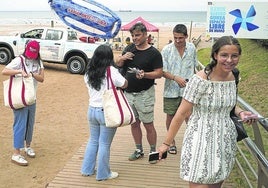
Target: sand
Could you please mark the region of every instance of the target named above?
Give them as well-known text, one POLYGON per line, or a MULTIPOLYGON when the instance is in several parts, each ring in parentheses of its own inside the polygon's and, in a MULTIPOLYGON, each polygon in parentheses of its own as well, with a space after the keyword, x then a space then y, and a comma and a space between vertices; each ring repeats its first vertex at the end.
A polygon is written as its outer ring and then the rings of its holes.
MULTIPOLYGON (((10 161, 13 150, 13 139, 12 132, 13 114, 11 110, 3 105, 3 88, 0 86, 0 116, 1 120, 0 131, 0 188, 5 187, 42 188, 52 181, 59 171, 63 168, 66 163, 77 151, 80 146, 87 141, 88 135, 88 126, 86 114, 88 105, 88 97, 87 90, 83 81, 83 76, 70 74, 66 69, 66 65, 49 64, 45 62, 45 83, 39 83, 37 97, 37 107, 35 128, 32 146, 36 152, 36 159, 27 158, 29 162, 29 166, 23 167, 14 164, 10 161)), ((23 25, 1 26, 0 35, 10 35, 17 32, 26 31, 34 26, 29 24, 23 25)), ((172 39, 172 28, 162 27, 159 33, 159 50, 168 43, 168 39, 172 39)), ((191 36, 196 38, 201 35, 203 40, 205 28, 194 28, 191 36)), ((157 108, 156 113, 162 116, 163 122, 158 122, 164 124, 165 115, 160 108, 157 108)), ((0 75, 0 81, 6 80, 8 77, 0 75)), ((200 46, 207 46, 208 44, 202 40, 200 46)), ((162 97, 162 93, 156 93, 157 97, 162 97)), ((4 65, 0 65, 0 70, 4 69, 4 65)), ((124 36, 127 36, 128 32, 124 32, 124 36)), ((152 33, 156 38, 158 34, 152 33)), ((121 53, 117 50, 116 55, 121 53)))

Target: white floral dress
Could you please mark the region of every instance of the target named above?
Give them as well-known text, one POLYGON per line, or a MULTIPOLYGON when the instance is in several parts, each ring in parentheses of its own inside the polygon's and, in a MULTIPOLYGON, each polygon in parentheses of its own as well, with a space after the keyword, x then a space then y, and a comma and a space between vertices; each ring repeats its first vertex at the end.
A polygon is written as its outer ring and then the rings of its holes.
POLYGON ((229 175, 235 163, 236 147, 236 139, 237 135, 235 127, 230 117, 230 112, 236 102, 236 88, 235 81, 213 81, 205 80, 196 75, 194 75, 187 84, 183 98, 194 104, 193 111, 191 116, 188 122, 183 141, 181 158, 180 173, 181 178, 187 181, 203 184, 212 184, 220 182, 226 179, 229 175))

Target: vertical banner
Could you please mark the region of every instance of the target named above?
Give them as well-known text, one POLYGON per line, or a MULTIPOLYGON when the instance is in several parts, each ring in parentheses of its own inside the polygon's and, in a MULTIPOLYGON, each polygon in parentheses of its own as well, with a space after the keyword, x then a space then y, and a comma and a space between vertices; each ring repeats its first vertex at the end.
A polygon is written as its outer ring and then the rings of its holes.
POLYGON ((207 33, 212 37, 220 37, 226 35, 231 35, 237 38, 265 39, 268 39, 268 2, 260 1, 256 1, 252 0, 252 1, 208 1, 207 20, 207 33))

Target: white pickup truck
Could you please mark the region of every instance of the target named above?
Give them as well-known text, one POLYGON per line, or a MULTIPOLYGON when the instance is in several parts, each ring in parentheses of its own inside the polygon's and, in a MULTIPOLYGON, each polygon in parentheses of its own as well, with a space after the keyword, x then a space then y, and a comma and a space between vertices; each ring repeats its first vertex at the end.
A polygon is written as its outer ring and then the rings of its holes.
POLYGON ((12 36, 0 36, 0 64, 8 64, 14 57, 19 55, 23 53, 25 46, 26 42, 32 39, 37 40, 40 44, 40 55, 42 60, 49 63, 54 63, 67 64, 67 70, 71 73, 76 74, 80 74, 84 73, 87 64, 90 60, 95 50, 101 43, 86 43, 82 42, 77 39, 77 33, 73 30, 65 28, 43 27, 39 28, 35 28, 23 33, 12 36))

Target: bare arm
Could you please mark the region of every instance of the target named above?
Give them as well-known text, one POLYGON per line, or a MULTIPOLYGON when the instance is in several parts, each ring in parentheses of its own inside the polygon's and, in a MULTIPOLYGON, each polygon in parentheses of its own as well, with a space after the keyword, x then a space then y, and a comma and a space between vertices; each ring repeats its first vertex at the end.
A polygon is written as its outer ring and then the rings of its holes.
POLYGON ((33 78, 34 78, 39 82, 43 82, 44 80, 44 70, 45 69, 41 68, 39 73, 31 73, 33 78))
POLYGON ((187 82, 188 81, 183 78, 178 76, 176 76, 168 72, 163 72, 163 77, 167 78, 165 79, 175 80, 173 81, 177 82, 177 84, 181 87, 186 87, 187 82))
POLYGON ((160 156, 159 154, 160 160, 162 155, 165 151, 167 151, 170 145, 174 139, 178 131, 185 119, 187 119, 190 113, 192 112, 193 104, 184 99, 182 99, 182 102, 177 111, 171 122, 170 126, 165 139, 163 143, 158 149, 160 156))
POLYGON ((125 82, 123 86, 121 87, 122 89, 127 88, 128 84, 128 81, 126 79, 125 82))
POLYGON ((163 75, 163 69, 161 68, 157 68, 159 69, 154 69, 154 71, 148 72, 144 72, 142 69, 139 74, 136 74, 137 78, 140 79, 145 78, 150 79, 154 79, 161 78, 163 75))
POLYGON ((122 67, 123 66, 125 61, 128 60, 133 60, 134 54, 130 52, 127 52, 123 55, 118 56, 118 58, 116 58, 115 63, 118 67, 122 67))
POLYGON ((254 114, 252 112, 241 109, 238 105, 236 105, 235 110, 235 114, 239 117, 240 117, 241 120, 244 120, 242 121, 248 124, 251 124, 255 122, 258 118, 258 117, 248 119, 249 115, 250 116, 254 114))
POLYGON ((168 72, 163 71, 163 77, 167 79, 174 80, 175 77, 176 76, 168 72))
POLYGON ((150 72, 144 72, 144 78, 150 79, 154 79, 161 78, 163 75, 163 69, 161 68, 157 68, 159 69, 154 69, 154 71, 150 72))
POLYGON ((10 69, 5 67, 2 71, 2 75, 11 76, 15 75, 20 74, 24 77, 27 77, 28 76, 26 72, 21 69, 16 69, 18 70, 12 69, 10 69))
POLYGON ((4 68, 2 72, 2 75, 5 75, 10 76, 20 74, 24 77, 29 77, 30 75, 38 81, 41 82, 45 81, 44 80, 44 69, 41 69, 39 73, 31 73, 27 74, 24 70, 20 69, 16 70, 12 69, 4 68))

